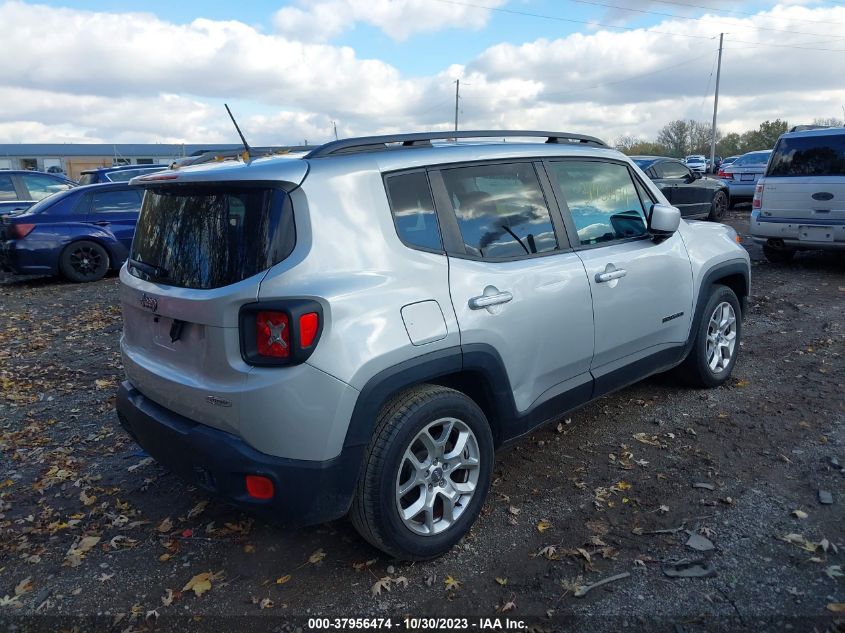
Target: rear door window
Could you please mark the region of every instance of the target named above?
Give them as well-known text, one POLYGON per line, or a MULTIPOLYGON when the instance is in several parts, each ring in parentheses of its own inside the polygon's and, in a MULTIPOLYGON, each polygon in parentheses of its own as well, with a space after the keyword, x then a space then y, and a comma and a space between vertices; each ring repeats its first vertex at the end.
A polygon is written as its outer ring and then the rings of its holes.
POLYGON ((789 138, 785 137, 779 140, 775 149, 766 176, 789 177, 812 176, 845 176, 845 134, 833 135, 807 136, 789 138))
POLYGON ((17 195, 11 175, 0 173, 0 201, 13 201, 17 200, 17 195))
POLYGON ((643 204, 627 167, 622 164, 598 161, 576 160, 550 162, 552 178, 556 180, 567 204, 581 245, 590 245, 646 235, 647 231, 643 204))
POLYGON ((224 185, 161 187, 148 189, 145 194, 130 255, 129 272, 143 279, 186 288, 215 288, 235 283, 265 270, 284 259, 292 252, 295 242, 295 233, 293 212, 288 194, 283 189, 233 184, 224 185))
POLYGON ((426 172, 417 172, 392 175, 385 178, 385 182, 396 231, 403 243, 413 248, 435 251, 442 251, 441 235, 426 172))
POLYGON ((141 202, 141 193, 137 190, 128 189, 124 190, 95 192, 91 194, 91 205, 89 211, 90 214, 124 212, 139 211, 141 202))
POLYGON ((525 257, 557 250, 558 245, 549 210, 532 163, 509 163, 446 169, 441 171, 446 191, 456 216, 467 255, 488 259, 525 257))

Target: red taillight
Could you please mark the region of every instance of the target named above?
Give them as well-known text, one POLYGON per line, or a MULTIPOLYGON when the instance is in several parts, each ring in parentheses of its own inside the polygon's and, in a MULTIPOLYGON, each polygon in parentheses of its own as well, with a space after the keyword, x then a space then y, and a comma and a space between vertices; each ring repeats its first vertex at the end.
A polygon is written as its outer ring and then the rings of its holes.
POLYGON ((319 318, 316 312, 310 312, 300 316, 299 321, 300 348, 307 348, 311 346, 317 334, 319 326, 319 318))
POLYGON ((287 358, 290 353, 290 326, 287 314, 283 312, 267 311, 261 311, 256 314, 256 328, 257 350, 260 356, 276 358, 287 358))
POLYGON ((732 180, 733 178, 733 173, 731 172, 727 172, 723 170, 720 170, 718 174, 719 179, 720 178, 732 180))
POLYGON ((752 209, 757 209, 761 208, 762 200, 764 189, 764 184, 759 184, 755 187, 755 191, 752 202, 752 209))
POLYGON ((247 475, 245 478, 246 489, 249 496, 255 499, 265 500, 270 499, 274 496, 274 484, 269 478, 258 475, 247 475))
POLYGON ((10 224, 9 231, 12 237, 18 239, 23 239, 35 228, 36 224, 27 224, 22 223, 18 224, 10 224))

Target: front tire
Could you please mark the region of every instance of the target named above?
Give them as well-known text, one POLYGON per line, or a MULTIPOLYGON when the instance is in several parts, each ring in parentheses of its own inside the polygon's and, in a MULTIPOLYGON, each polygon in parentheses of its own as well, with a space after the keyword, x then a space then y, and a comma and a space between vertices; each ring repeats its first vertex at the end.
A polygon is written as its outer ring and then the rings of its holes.
POLYGON ((484 413, 470 398, 455 390, 433 385, 421 385, 402 392, 390 400, 381 410, 371 442, 368 448, 351 511, 353 525, 365 540, 393 557, 408 560, 427 560, 444 554, 464 536, 477 518, 489 489, 494 455, 492 433, 484 413))
POLYGON ((691 350, 679 369, 681 375, 691 386, 711 388, 721 385, 730 377, 739 351, 742 329, 740 304, 734 292, 728 286, 714 285, 702 315, 691 350))
POLYGON ((729 206, 729 202, 727 194, 723 190, 719 190, 715 194, 711 203, 711 208, 708 219, 712 221, 720 221, 724 218, 729 206))
POLYGON ((110 266, 110 259, 108 253, 103 246, 95 242, 86 240, 81 240, 72 243, 65 248, 60 257, 59 268, 62 275, 67 279, 73 282, 79 283, 96 281, 104 277, 110 266))

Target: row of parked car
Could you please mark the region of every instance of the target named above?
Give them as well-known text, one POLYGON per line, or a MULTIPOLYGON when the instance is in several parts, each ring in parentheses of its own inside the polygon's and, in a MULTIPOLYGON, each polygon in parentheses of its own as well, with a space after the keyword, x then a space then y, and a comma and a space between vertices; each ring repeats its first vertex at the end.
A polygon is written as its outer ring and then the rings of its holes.
MULTIPOLYGON (((694 155, 683 160, 658 156, 636 156, 630 157, 686 219, 722 220, 727 210, 740 201, 752 201, 751 233, 762 244, 766 257, 773 262, 785 262, 802 248, 839 248, 845 240, 845 131, 841 128, 793 131, 782 136, 773 150, 756 151, 719 160, 717 177, 708 177, 706 157, 694 155)), ((141 191, 128 184, 131 178, 167 169, 166 165, 131 165, 84 171, 78 183, 53 173, 0 171, 0 267, 21 274, 60 275, 74 282, 98 281, 110 270, 118 270, 128 256, 142 202, 141 191)), ((210 153, 180 161, 180 167, 220 158, 219 153, 210 153)))
POLYGON ((142 193, 128 184, 133 177, 166 169, 168 165, 125 165, 82 171, 79 181, 73 181, 59 174, 12 170, 0 172, 0 267, 21 274, 60 275, 74 282, 94 281, 101 278, 111 269, 118 269, 126 259, 133 238, 142 200, 142 193))

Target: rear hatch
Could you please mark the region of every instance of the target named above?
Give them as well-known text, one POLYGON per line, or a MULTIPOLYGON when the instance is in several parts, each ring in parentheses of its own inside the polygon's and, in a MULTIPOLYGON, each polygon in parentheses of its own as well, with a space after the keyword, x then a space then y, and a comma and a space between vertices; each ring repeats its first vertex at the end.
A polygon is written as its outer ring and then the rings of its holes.
POLYGON ((765 217, 807 220, 807 225, 842 224, 845 220, 845 131, 839 134, 788 136, 781 137, 775 149, 764 180, 760 206, 760 216, 765 217))
POLYGON ((280 182, 272 184, 265 182, 222 182, 148 185, 127 266, 121 271, 124 326, 122 349, 127 377, 136 389, 157 403, 188 418, 237 434, 243 386, 250 368, 241 360, 238 321, 239 306, 257 300, 260 282, 268 269, 291 254, 296 239, 290 198, 280 182))

